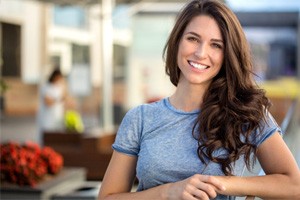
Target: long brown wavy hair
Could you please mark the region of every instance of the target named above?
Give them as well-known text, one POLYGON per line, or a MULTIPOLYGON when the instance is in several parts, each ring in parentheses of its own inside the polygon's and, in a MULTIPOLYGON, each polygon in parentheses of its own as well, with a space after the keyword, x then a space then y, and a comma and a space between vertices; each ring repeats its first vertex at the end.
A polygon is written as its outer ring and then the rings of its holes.
POLYGON ((179 14, 165 47, 163 55, 166 63, 166 73, 168 74, 173 85, 177 86, 180 75, 180 70, 177 63, 177 56, 180 40, 186 27, 193 18, 200 15, 206 15, 212 17, 217 23, 220 29, 224 43, 224 60, 221 70, 213 80, 205 94, 201 107, 201 111, 193 128, 193 135, 198 141, 198 148, 197 152, 201 161, 205 163, 206 158, 213 162, 220 163, 224 175, 232 175, 233 169, 231 165, 243 155, 248 170, 253 166, 255 159, 251 157, 252 153, 256 154, 256 147, 250 139, 251 133, 260 128, 260 121, 265 119, 266 112, 271 105, 265 94, 264 90, 258 88, 253 79, 252 64, 249 46, 239 21, 233 12, 225 5, 215 0, 193 0, 187 4, 179 14), (217 149, 222 149, 226 151, 226 156, 217 157, 213 154, 217 149))

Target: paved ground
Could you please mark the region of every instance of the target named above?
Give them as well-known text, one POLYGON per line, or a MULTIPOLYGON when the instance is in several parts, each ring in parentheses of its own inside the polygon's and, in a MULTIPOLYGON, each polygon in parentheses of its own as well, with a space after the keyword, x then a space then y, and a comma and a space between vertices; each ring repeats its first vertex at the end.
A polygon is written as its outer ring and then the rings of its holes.
MULTIPOLYGON (((1 116, 0 121, 0 141, 3 142, 9 141, 11 140, 16 141, 21 143, 27 141, 31 141, 36 142, 40 144, 40 136, 39 134, 37 120, 35 116, 1 116)), ((83 120, 85 125, 87 129, 97 128, 100 125, 96 116, 85 116, 83 120)))
POLYGON ((11 140, 22 142, 30 140, 30 141, 39 142, 38 138, 39 138, 38 134, 38 130, 36 121, 36 117, 32 116, 12 117, 6 116, 2 116, 1 121, 0 128, 1 126, 0 132, 1 130, 0 138, 1 142, 5 142, 11 140))

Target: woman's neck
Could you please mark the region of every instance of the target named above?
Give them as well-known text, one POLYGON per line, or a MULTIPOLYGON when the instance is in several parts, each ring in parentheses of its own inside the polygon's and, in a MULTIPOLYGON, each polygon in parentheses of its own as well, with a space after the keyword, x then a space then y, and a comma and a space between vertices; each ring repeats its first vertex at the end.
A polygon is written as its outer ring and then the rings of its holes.
POLYGON ((208 87, 204 87, 199 85, 192 85, 188 84, 180 83, 177 87, 174 94, 169 98, 171 104, 177 109, 182 110, 187 112, 195 110, 200 108, 202 104, 204 95, 208 87))

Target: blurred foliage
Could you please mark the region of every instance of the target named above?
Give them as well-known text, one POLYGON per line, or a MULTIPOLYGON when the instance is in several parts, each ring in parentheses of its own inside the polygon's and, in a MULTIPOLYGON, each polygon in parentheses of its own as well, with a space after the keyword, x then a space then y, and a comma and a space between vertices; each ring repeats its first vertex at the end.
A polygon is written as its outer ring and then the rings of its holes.
POLYGON ((7 91, 8 87, 7 83, 2 79, 0 79, 0 96, 5 95, 3 94, 7 91))
POLYGON ((65 120, 64 118, 66 130, 69 132, 73 132, 82 133, 84 131, 84 127, 81 116, 80 115, 77 111, 71 110, 67 110, 65 114, 65 120))

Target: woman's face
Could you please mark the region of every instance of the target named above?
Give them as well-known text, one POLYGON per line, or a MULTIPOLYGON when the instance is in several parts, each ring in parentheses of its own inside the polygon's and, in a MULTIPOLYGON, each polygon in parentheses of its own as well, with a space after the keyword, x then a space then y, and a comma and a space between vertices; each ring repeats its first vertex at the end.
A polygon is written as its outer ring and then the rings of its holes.
POLYGON ((211 17, 204 15, 200 15, 193 18, 187 26, 181 38, 179 45, 177 57, 177 62, 181 72, 180 76, 179 83, 183 82, 194 85, 202 85, 207 87, 211 82, 213 78, 217 75, 221 68, 223 62, 224 54, 224 44, 220 29, 218 26, 216 21, 211 17))
POLYGON ((64 83, 64 79, 63 76, 59 75, 58 75, 54 78, 53 82, 54 84, 59 85, 63 84, 64 83))

